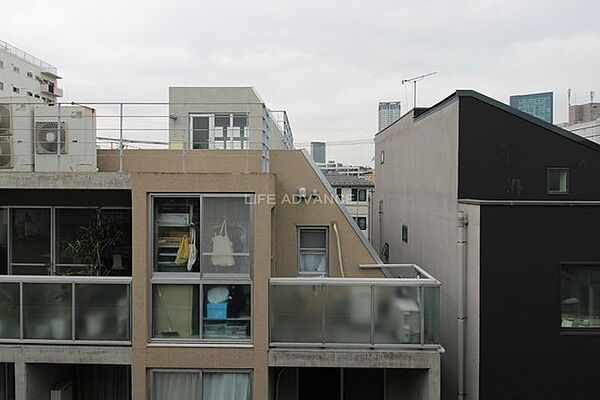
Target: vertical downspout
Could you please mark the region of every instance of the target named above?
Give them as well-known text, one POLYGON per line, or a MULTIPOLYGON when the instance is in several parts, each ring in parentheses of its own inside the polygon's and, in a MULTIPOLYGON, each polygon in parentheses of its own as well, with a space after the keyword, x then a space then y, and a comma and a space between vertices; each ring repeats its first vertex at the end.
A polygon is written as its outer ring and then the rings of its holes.
POLYGON ((465 385, 465 374, 466 335, 467 305, 467 233, 468 219, 465 211, 458 211, 458 238, 457 242, 458 258, 458 308, 457 313, 458 335, 458 399, 463 400, 466 398, 465 385))

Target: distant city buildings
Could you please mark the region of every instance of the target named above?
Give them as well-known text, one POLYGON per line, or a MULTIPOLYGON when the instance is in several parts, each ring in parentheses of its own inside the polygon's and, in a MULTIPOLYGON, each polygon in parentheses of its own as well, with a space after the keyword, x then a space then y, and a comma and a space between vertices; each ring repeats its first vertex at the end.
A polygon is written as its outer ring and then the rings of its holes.
POLYGON ((33 99, 39 99, 47 103, 54 103, 57 99, 63 95, 63 90, 57 87, 57 80, 61 78, 58 76, 56 67, 37 58, 5 42, 0 40, 0 97, 30 97, 33 99))
POLYGON ((325 176, 333 188, 338 199, 346 208, 350 215, 356 223, 358 227, 369 241, 371 237, 371 224, 372 204, 371 200, 374 189, 374 181, 353 175, 349 175, 340 173, 327 173, 325 176))
POLYGON ((521 111, 534 116, 549 123, 553 123, 553 92, 546 92, 542 93, 538 93, 522 95, 516 95, 510 96, 510 106, 511 106, 521 111))
POLYGON ((310 147, 311 151, 311 155, 313 159, 316 163, 325 163, 326 161, 326 143, 324 142, 311 142, 310 147))
POLYGON ((576 105, 569 105, 569 121, 559 125, 561 127, 583 137, 600 144, 600 103, 589 102, 591 103, 576 105))
POLYGON ((378 109, 378 113, 379 121, 378 130, 380 131, 386 128, 401 117, 401 104, 398 100, 397 102, 379 102, 378 109))

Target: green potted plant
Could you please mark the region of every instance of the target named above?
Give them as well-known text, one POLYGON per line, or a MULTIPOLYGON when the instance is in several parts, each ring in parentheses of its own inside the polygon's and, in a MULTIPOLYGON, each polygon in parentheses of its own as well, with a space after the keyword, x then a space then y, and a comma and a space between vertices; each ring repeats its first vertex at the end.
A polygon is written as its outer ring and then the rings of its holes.
POLYGON ((64 250, 65 254, 79 259, 84 264, 88 266, 87 275, 92 276, 102 276, 110 274, 110 269, 104 263, 108 250, 112 247, 118 246, 122 238, 122 233, 116 230, 111 218, 103 218, 98 214, 95 220, 87 226, 83 226, 79 228, 76 239, 65 243, 64 250))

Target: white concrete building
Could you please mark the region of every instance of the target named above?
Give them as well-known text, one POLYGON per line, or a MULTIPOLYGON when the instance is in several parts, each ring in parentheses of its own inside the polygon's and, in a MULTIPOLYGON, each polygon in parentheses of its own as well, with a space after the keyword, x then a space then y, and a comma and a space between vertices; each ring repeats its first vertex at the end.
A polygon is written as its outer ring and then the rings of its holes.
POLYGON ((63 91, 57 86, 58 76, 56 67, 9 44, 0 40, 0 97, 30 97, 35 99, 39 99, 47 103, 55 103, 59 97, 63 97, 63 91))
POLYGON ((374 182, 352 175, 348 175, 336 173, 330 173, 325 176, 335 191, 338 199, 346 208, 349 214, 356 223, 358 227, 368 240, 372 237, 371 232, 372 196, 374 189, 374 182))

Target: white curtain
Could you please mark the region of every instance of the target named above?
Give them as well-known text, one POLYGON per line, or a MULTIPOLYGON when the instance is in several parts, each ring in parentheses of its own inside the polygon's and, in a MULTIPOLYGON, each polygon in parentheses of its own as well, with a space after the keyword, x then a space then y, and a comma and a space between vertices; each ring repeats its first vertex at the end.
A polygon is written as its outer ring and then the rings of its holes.
POLYGON ((311 272, 326 273, 326 254, 322 253, 310 253, 305 251, 301 251, 300 260, 300 272, 311 272))
POLYGON ((245 373, 203 373, 203 400, 250 400, 251 396, 250 390, 250 375, 245 373))
POLYGON ((200 375, 197 373, 173 372, 156 372, 154 375, 154 400, 198 400, 200 391, 200 375))

